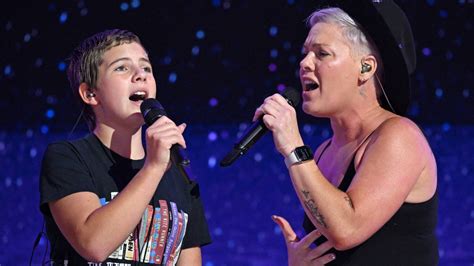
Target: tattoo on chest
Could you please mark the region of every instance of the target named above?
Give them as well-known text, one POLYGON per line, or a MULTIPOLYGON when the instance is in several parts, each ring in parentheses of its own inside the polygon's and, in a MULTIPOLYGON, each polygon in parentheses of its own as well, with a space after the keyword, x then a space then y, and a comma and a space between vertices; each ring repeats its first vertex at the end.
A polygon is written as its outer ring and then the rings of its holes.
POLYGON ((302 190, 302 193, 304 197, 304 199, 303 201, 306 207, 310 212, 313 218, 322 226, 326 228, 328 228, 327 224, 326 224, 324 216, 319 212, 318 207, 317 207, 315 202, 310 196, 308 191, 304 190, 302 190))

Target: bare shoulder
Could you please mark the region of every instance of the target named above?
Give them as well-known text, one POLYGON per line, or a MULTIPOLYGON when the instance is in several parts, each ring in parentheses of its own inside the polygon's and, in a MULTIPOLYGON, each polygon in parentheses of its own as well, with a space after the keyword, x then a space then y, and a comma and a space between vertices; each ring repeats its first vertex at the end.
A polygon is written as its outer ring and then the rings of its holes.
POLYGON ((389 144, 405 146, 411 149, 415 149, 417 148, 430 150, 428 143, 426 139, 419 126, 409 119, 405 117, 396 116, 388 119, 381 123, 379 127, 375 130, 374 137, 371 141, 373 145, 376 142, 382 142, 385 144, 389 144))
POLYGON ((420 128, 411 120, 405 117, 397 116, 388 119, 381 123, 377 130, 381 133, 388 134, 398 134, 404 136, 411 136, 409 135, 424 137, 422 133, 420 128))

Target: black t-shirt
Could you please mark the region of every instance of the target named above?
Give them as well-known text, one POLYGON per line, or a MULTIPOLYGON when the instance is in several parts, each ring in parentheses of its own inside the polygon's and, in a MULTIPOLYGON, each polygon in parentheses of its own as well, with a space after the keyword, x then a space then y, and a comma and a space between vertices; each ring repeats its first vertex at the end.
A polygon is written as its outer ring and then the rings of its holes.
MULTIPOLYGON (((44 154, 40 177, 40 208, 45 218, 47 234, 51 245, 51 258, 55 265, 97 265, 88 262, 79 255, 66 240, 56 225, 49 209, 48 203, 74 193, 86 191, 94 193, 99 197, 102 205, 107 204, 122 190, 143 166, 145 160, 131 160, 118 155, 102 144, 95 135, 90 135, 85 138, 73 141, 63 141, 50 144, 44 154)), ((139 265, 158 264, 176 264, 181 249, 200 246, 210 243, 210 238, 197 183, 189 180, 180 167, 173 165, 163 176, 155 193, 136 228, 118 249, 111 254, 105 262, 115 262, 121 265, 137 265, 137 261, 144 262, 139 265)))

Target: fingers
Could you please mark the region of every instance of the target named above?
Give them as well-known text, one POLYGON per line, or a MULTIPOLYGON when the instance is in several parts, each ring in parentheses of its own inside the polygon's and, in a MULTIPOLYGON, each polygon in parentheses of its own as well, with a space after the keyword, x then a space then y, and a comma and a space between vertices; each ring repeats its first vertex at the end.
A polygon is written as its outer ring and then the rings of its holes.
POLYGON ((314 230, 308 234, 303 238, 301 239, 300 243, 306 248, 310 246, 315 240, 321 236, 321 234, 317 229, 315 230, 314 230))
POLYGON ((287 220, 282 217, 274 215, 273 214, 272 218, 279 226, 282 232, 285 239, 285 241, 287 244, 293 242, 298 241, 298 239, 296 234, 287 220))
POLYGON ((327 241, 319 245, 308 253, 308 257, 311 259, 315 259, 319 257, 324 254, 333 247, 329 241, 327 241))
POLYGON ((254 116, 252 120, 252 122, 256 121, 259 118, 264 114, 263 109, 262 111, 261 107, 260 107, 256 109, 254 116))
POLYGON ((264 102, 256 111, 253 118, 253 121, 257 120, 257 119, 265 114, 269 114, 275 116, 282 111, 279 110, 290 108, 294 108, 289 105, 287 101, 282 95, 278 94, 274 94, 271 96, 267 97, 264 101, 264 102))
POLYGON ((147 139, 151 142, 158 142, 164 144, 168 149, 174 144, 178 144, 184 148, 186 148, 186 144, 184 138, 182 134, 187 126, 185 123, 176 126, 174 122, 165 116, 163 116, 156 121, 148 128, 146 133, 147 139))
POLYGON ((321 236, 319 231, 315 230, 310 233, 301 240, 298 240, 296 234, 287 220, 279 216, 273 215, 272 218, 279 226, 281 229, 285 239, 287 245, 289 260, 296 264, 290 263, 288 264, 295 265, 324 265, 330 262, 335 259, 335 255, 331 253, 321 256, 326 252, 332 248, 332 246, 329 241, 327 241, 312 250, 309 248, 310 244, 314 242, 317 238, 321 236))
POLYGON ((179 129, 181 134, 183 134, 187 126, 187 124, 185 123, 183 123, 179 125, 178 128, 179 129))
POLYGON ((335 255, 331 253, 330 253, 323 256, 312 261, 311 264, 312 265, 316 266, 323 265, 327 264, 335 259, 336 259, 335 255))

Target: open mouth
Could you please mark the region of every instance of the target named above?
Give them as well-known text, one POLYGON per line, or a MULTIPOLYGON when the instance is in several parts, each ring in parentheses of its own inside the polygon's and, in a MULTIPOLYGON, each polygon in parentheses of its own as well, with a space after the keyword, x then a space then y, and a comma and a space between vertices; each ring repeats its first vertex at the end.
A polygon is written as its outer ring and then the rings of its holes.
POLYGON ((147 93, 144 91, 137 91, 135 92, 131 95, 130 95, 129 99, 132 101, 142 101, 146 99, 147 97, 147 93))
POLYGON ((304 87, 303 90, 306 91, 311 91, 319 88, 319 84, 315 82, 309 81, 304 83, 304 87))

